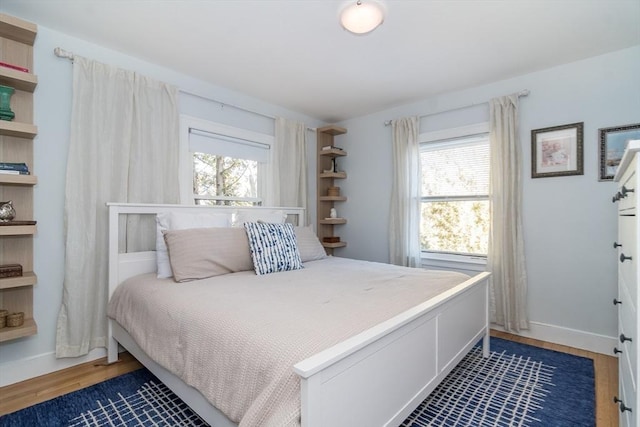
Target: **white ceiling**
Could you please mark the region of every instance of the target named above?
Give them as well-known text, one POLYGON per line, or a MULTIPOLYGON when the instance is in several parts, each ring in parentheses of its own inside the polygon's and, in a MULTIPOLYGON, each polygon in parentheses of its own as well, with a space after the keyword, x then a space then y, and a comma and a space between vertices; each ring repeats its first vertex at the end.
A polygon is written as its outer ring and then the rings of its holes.
POLYGON ((327 122, 333 122, 363 115, 450 91, 492 82, 592 56, 640 44, 640 0, 386 0, 387 16, 383 25, 369 35, 355 36, 340 28, 336 15, 342 0, 60 0, 0 0, 1 9, 42 25, 176 70, 327 122))

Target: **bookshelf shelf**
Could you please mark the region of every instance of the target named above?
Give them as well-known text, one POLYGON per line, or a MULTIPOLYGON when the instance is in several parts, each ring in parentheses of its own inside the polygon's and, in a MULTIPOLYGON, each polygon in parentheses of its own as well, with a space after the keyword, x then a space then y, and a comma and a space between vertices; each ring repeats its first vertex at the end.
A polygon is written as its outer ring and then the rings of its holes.
POLYGON ((0 278, 0 289, 7 289, 35 285, 37 282, 37 277, 35 273, 31 272, 24 272, 23 276, 15 277, 0 278))
POLYGON ((346 218, 334 218, 328 219, 324 218, 326 219, 320 219, 319 222, 320 224, 331 225, 335 225, 344 224, 348 223, 346 218))
POLYGON ((37 184, 37 177, 33 175, 20 175, 8 174, 0 173, 0 185, 4 184, 5 185, 14 185, 33 186, 37 184))
POLYGON ((30 235, 34 235, 37 230, 37 225, 5 225, 0 227, 0 236, 13 236, 30 235))
POLYGON ((12 121, 4 121, 0 120, 0 135, 10 136, 28 139, 34 139, 37 134, 37 126, 31 124, 12 121))
POLYGON ((347 156, 347 152, 343 150, 335 149, 330 149, 328 150, 323 150, 318 154, 321 156, 327 156, 332 158, 335 157, 347 156))
POLYGON ((327 135, 336 136, 340 135, 345 134, 347 133, 347 129, 334 125, 327 125, 329 126, 322 127, 317 129, 317 132, 322 133, 327 135))
POLYGON ((37 326, 33 318, 25 318, 23 325, 18 327, 7 327, 0 329, 0 342, 8 341, 11 340, 37 334, 37 326))
POLYGON ((322 246, 326 248, 331 248, 329 249, 345 247, 347 244, 346 242, 336 242, 334 243, 322 242, 322 246))
POLYGON ((12 87, 19 90, 33 93, 38 83, 37 75, 1 66, 0 67, 0 84, 12 87))
POLYGON ((33 46, 37 33, 37 25, 3 13, 0 13, 0 37, 16 41, 29 46, 33 46))
POLYGON ((344 179, 348 178, 346 172, 327 172, 325 173, 321 173, 319 174, 319 178, 328 179, 344 179))
POLYGON ((319 199, 320 201, 325 202, 342 202, 347 201, 347 197, 343 196, 320 196, 319 199))

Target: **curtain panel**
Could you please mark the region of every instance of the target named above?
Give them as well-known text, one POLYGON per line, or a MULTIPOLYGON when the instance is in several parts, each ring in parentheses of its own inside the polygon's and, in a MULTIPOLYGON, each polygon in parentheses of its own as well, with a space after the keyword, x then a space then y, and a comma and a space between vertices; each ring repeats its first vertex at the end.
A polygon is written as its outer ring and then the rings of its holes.
POLYGON ((307 169, 306 146, 306 127, 304 123, 277 117, 275 123, 275 141, 270 151, 269 177, 267 188, 267 196, 264 203, 268 206, 302 207, 307 209, 307 169))
POLYGON ((420 216, 421 178, 418 136, 419 132, 419 117, 400 118, 392 122, 393 144, 392 167, 392 185, 389 232, 389 241, 390 263, 398 265, 413 267, 419 267, 421 254, 419 235, 420 231, 420 216))
MULTIPOLYGON (((86 354, 94 348, 106 346, 108 284, 108 219, 106 202, 177 203, 179 198, 178 177, 179 131, 179 119, 176 88, 134 73, 75 56, 73 71, 73 98, 71 124, 71 138, 67 164, 65 198, 65 268, 62 303, 58 317, 56 339, 56 357, 76 357, 86 354)), ((145 232, 127 233, 125 246, 136 249, 147 248, 148 242, 153 242, 153 234, 147 236, 145 232)), ((136 223, 136 228, 154 233, 153 220, 132 217, 127 219, 128 224, 136 223), (137 227, 145 219, 148 227, 137 227)))
POLYGON ((490 127, 491 171, 490 184, 491 220, 487 266, 488 270, 492 273, 490 279, 491 309, 490 316, 492 322, 502 326, 508 331, 518 331, 529 328, 526 306, 527 290, 527 278, 525 266, 524 243, 522 220, 522 192, 521 167, 522 161, 521 148, 518 136, 518 94, 490 99, 490 127))

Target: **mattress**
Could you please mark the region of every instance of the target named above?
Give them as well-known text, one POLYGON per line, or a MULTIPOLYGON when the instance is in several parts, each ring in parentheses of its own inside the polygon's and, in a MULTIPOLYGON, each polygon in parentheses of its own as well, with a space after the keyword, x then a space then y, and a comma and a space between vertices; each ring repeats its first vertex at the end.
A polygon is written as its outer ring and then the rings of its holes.
POLYGON ((109 301, 108 314, 126 330, 148 356, 198 390, 216 407, 241 427, 283 427, 300 425, 300 380, 293 371, 294 364, 311 356, 425 301, 465 281, 469 277, 461 273, 407 268, 385 264, 330 257, 326 259, 305 263, 304 269, 258 276, 252 271, 229 274, 191 282, 177 283, 170 279, 157 279, 155 273, 134 277, 120 284, 109 301))

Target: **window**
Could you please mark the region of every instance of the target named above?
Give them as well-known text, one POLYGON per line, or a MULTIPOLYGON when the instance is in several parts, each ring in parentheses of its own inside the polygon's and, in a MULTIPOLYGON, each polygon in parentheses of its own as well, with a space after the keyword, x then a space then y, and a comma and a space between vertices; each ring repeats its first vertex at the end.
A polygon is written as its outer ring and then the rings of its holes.
POLYGON ((273 136, 267 135, 193 118, 182 117, 182 125, 188 147, 187 165, 185 167, 190 187, 189 192, 196 205, 219 205, 242 206, 261 205, 264 191, 264 176, 269 157, 269 152, 273 136))
POLYGON ((484 133, 447 139, 433 140, 421 143, 421 166, 422 170, 420 239, 422 251, 432 253, 439 253, 486 256, 488 249, 488 241, 490 221, 489 188, 489 146, 488 133, 484 133))
POLYGON ((261 200, 258 196, 257 188, 258 180, 258 161, 209 154, 196 151, 193 155, 193 190, 195 203, 202 205, 259 205, 261 200))

